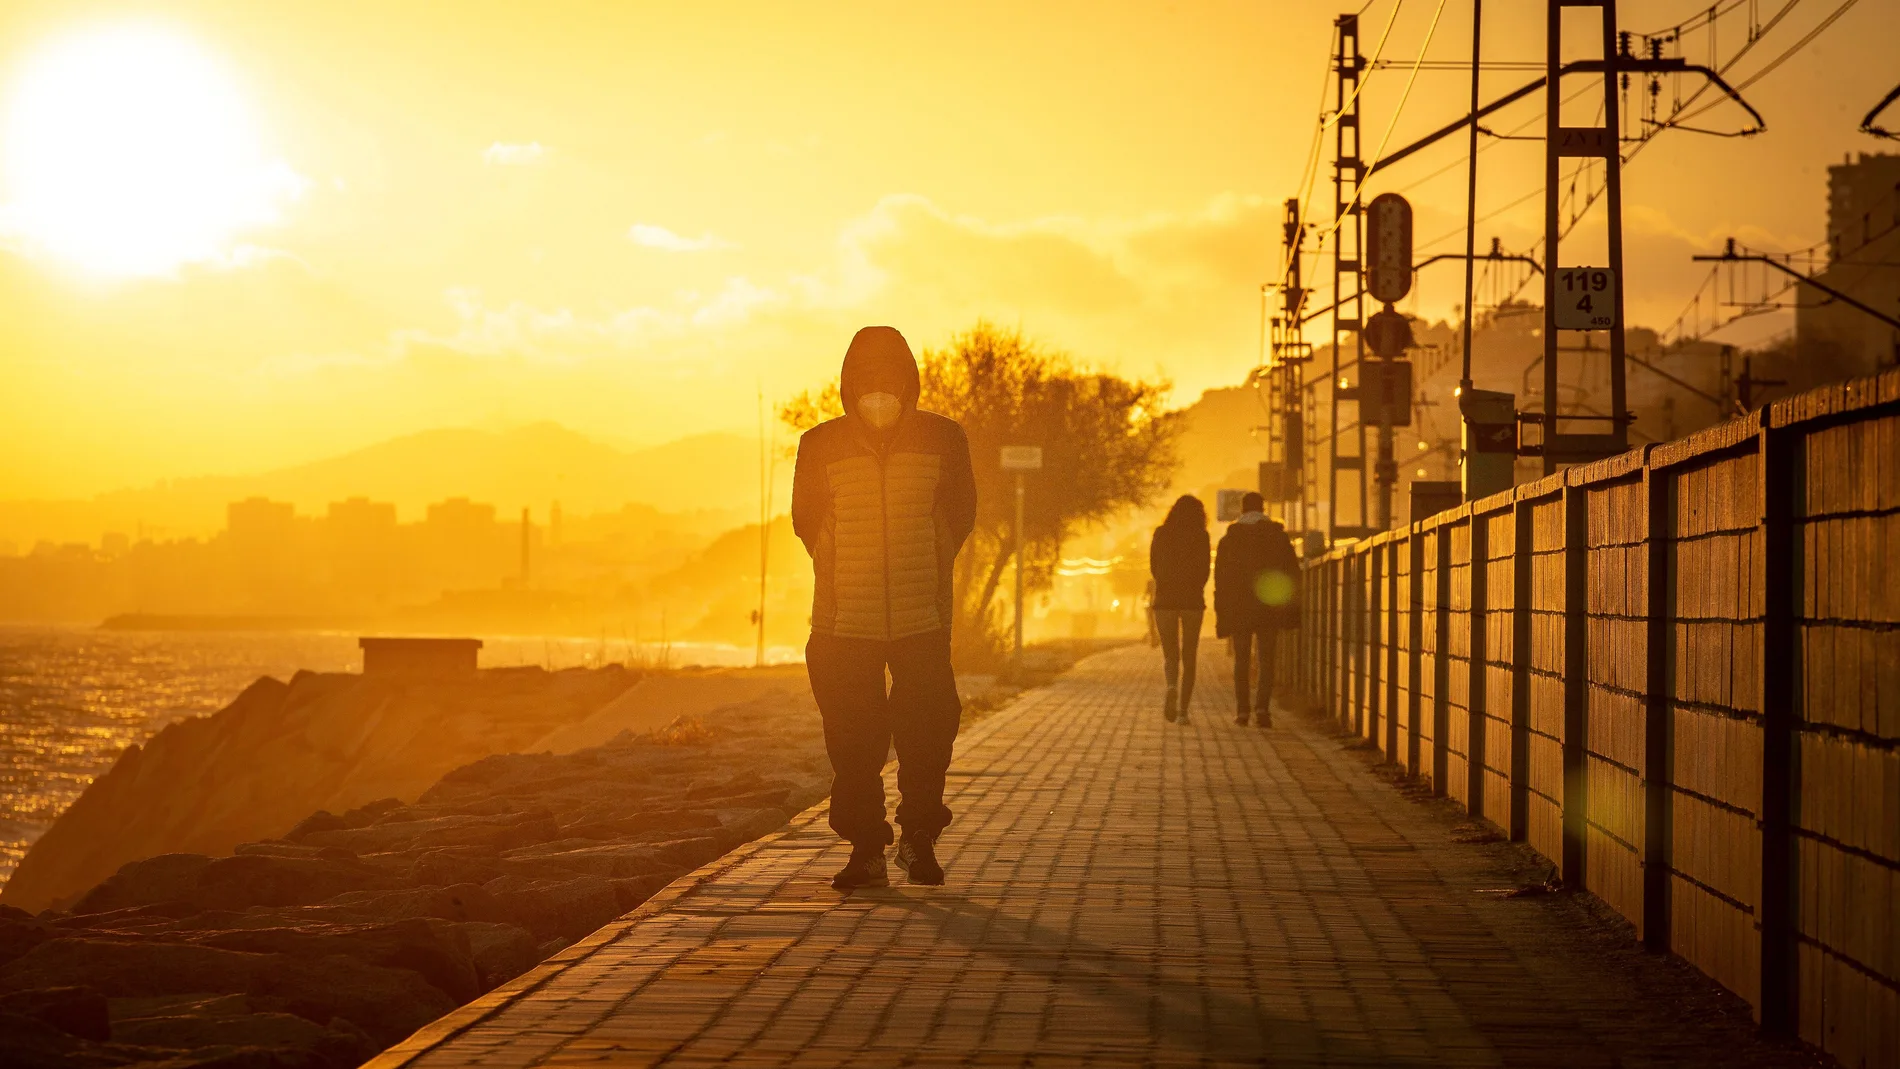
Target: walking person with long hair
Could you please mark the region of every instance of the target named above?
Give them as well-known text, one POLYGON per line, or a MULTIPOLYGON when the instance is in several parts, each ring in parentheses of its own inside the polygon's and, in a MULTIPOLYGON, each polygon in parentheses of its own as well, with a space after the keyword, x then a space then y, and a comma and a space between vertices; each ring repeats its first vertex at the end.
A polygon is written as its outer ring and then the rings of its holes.
POLYGON ((1163 712, 1168 722, 1187 723, 1196 677, 1198 643, 1205 612, 1204 590, 1210 574, 1211 549, 1205 507, 1194 495, 1183 495, 1175 502, 1161 526, 1156 528, 1151 541, 1150 568, 1153 579, 1153 616, 1163 654, 1167 688, 1163 712))

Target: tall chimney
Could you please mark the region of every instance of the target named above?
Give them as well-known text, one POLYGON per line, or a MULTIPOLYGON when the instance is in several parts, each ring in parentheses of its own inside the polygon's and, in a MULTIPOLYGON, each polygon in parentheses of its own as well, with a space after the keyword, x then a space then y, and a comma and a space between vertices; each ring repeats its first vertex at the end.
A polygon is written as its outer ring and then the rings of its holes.
POLYGON ((521 512, 520 533, 520 583, 524 589, 528 587, 530 579, 530 508, 524 507, 521 512))

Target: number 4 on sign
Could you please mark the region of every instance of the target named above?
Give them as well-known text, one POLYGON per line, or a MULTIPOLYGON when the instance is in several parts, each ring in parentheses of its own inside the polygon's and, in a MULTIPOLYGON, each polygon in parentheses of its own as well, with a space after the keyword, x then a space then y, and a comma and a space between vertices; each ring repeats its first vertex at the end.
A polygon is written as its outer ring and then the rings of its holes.
POLYGON ((1603 330, 1616 326, 1618 305, 1616 272, 1606 268, 1579 267, 1560 269, 1553 280, 1555 293, 1553 304, 1554 324, 1557 329, 1578 330, 1603 330))

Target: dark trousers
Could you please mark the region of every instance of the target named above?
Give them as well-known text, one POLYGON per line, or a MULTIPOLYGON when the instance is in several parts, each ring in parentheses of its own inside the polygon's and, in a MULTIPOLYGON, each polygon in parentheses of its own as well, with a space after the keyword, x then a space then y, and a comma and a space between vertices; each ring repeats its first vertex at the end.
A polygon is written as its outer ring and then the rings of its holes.
POLYGON ((1164 658, 1164 676, 1168 687, 1179 686, 1179 705, 1184 711, 1189 705, 1196 679, 1198 644, 1205 614, 1203 610, 1154 609, 1153 613, 1164 658))
POLYGON ((1234 665, 1234 688, 1238 714, 1247 714, 1250 710, 1249 694, 1253 695, 1250 709, 1270 713, 1274 680, 1277 628, 1266 627, 1254 630, 1235 632, 1231 637, 1234 665), (1257 650, 1259 666, 1257 675, 1250 681, 1253 655, 1257 650))
POLYGON ((901 798, 895 817, 907 832, 935 836, 950 823, 951 813, 943 803, 945 775, 960 722, 961 707, 951 663, 948 632, 940 631, 886 642, 812 634, 806 648, 808 676, 822 716, 828 755, 834 772, 829 823, 837 834, 856 845, 884 846, 894 840, 885 816, 882 770, 894 742, 899 765, 898 782, 901 798))

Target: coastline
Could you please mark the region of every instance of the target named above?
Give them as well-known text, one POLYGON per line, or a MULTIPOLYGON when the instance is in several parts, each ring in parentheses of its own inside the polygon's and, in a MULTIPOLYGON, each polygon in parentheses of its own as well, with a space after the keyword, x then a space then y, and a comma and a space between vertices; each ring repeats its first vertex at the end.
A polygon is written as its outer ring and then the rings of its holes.
MULTIPOLYGON (((388 796, 342 811, 322 810, 221 853, 175 852, 133 860, 62 908, 35 913, 0 907, 0 1060, 79 1060, 100 1066, 159 1060, 181 1068, 249 1057, 259 1063, 348 1069, 625 914, 684 874, 764 834, 823 799, 830 780, 819 719, 804 686, 773 686, 660 721, 662 708, 637 712, 651 727, 564 752, 501 752, 457 765, 408 802, 388 796)), ((1036 650, 1013 680, 962 676, 967 728, 1023 691, 1051 680, 1099 643, 1036 650)), ((571 713, 570 724, 593 722, 640 689, 637 678, 588 714, 571 713)), ((802 683, 802 671, 788 666, 765 670, 757 682, 802 683)), ((568 670, 542 679, 572 686, 611 670, 568 670)), ((728 680, 749 674, 713 671, 697 678, 728 680)), ((251 720, 276 724, 281 716, 252 713, 251 720)), ((677 685, 666 701, 685 706, 677 685)))

